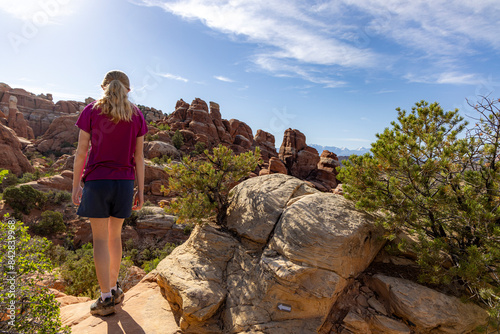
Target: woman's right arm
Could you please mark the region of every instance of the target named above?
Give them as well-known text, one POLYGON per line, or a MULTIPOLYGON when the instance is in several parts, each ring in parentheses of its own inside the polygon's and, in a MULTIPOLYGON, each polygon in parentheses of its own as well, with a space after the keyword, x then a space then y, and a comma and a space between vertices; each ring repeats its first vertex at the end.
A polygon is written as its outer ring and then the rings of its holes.
POLYGON ((90 141, 90 133, 89 133, 80 129, 77 149, 75 155, 74 165, 73 172, 73 179, 72 200, 75 205, 79 205, 81 198, 82 194, 81 179, 88 150, 90 141))
POLYGON ((144 136, 141 136, 136 138, 136 146, 134 155, 135 163, 136 174, 136 178, 138 189, 138 191, 134 199, 133 210, 139 210, 142 208, 144 201, 144 187, 145 169, 144 154, 143 150, 144 136))

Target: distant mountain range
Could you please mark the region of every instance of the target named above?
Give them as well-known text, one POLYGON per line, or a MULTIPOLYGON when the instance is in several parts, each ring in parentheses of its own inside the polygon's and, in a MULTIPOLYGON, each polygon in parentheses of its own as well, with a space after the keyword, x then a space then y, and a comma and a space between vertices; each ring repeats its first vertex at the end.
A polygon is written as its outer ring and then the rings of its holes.
POLYGON ((344 147, 341 148, 332 146, 323 146, 315 144, 307 144, 310 146, 314 148, 318 151, 319 154, 321 154, 323 150, 327 150, 334 153, 338 156, 349 156, 354 154, 357 155, 361 155, 369 152, 370 150, 369 148, 361 147, 357 149, 352 150, 344 147))

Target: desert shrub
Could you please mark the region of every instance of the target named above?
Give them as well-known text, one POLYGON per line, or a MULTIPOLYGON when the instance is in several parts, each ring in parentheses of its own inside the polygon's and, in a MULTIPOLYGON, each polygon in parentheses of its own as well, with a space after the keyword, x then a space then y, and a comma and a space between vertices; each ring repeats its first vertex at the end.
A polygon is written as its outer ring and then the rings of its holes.
POLYGON ((31 227, 34 233, 44 236, 49 236, 57 234, 57 233, 66 231, 66 226, 65 226, 62 213, 54 211, 48 210, 41 214, 41 220, 31 227))
POLYGON ((170 131, 170 126, 167 124, 160 124, 156 126, 160 131, 170 131))
POLYGON ((61 276, 68 284, 65 293, 77 296, 86 296, 92 298, 98 297, 99 289, 98 281, 97 279, 93 257, 93 248, 91 243, 87 243, 75 251, 67 254, 67 259, 61 266, 61 276))
POLYGON ((170 163, 171 159, 168 155, 163 155, 160 157, 156 157, 151 159, 152 162, 158 165, 164 165, 170 163))
POLYGON ((47 249, 46 254, 54 265, 56 266, 60 266, 65 262, 67 261, 70 256, 72 252, 64 247, 65 246, 57 245, 51 243, 50 247, 47 249))
POLYGON ((184 138, 182 134, 179 130, 178 130, 177 129, 172 137, 172 142, 175 148, 180 149, 184 143, 184 138))
POLYGON ((43 176, 42 175, 41 171, 37 168, 35 171, 35 173, 30 173, 28 172, 23 174, 21 178, 19 178, 18 183, 25 183, 38 180, 39 179, 43 176))
POLYGON ((136 266, 143 268, 146 272, 150 272, 151 270, 155 269, 159 262, 171 253, 178 245, 171 243, 166 243, 162 248, 158 248, 155 243, 148 243, 140 245, 138 250, 136 247, 132 239, 129 239, 125 244, 124 258, 128 260, 136 266))
POLYGON ((72 199, 72 194, 67 191, 51 191, 47 192, 47 201, 56 205, 58 205, 66 202, 70 202, 72 199))
POLYGON ((156 133, 155 135, 147 134, 146 134, 144 138, 145 141, 151 141, 158 140, 159 138, 159 137, 156 133))
POLYGON ((191 224, 186 224, 185 228, 183 229, 183 233, 186 235, 190 235, 193 229, 193 225, 191 224))
POLYGON ((165 192, 176 192, 180 195, 165 208, 166 212, 179 216, 179 222, 192 220, 200 224, 203 219, 214 215, 218 224, 224 226, 227 209, 229 205, 229 190, 233 185, 249 175, 256 167, 260 161, 260 147, 256 148, 254 153, 250 151, 238 155, 234 154, 232 150, 220 144, 210 155, 208 150, 204 150, 205 160, 194 160, 184 156, 182 163, 167 166, 166 170, 169 174, 169 185, 165 192))
POLYGON ((0 180, 1 180, 0 185, 0 189, 2 192, 8 187, 16 185, 18 182, 18 178, 16 174, 12 173, 7 170, 3 170, 1 171, 0 180))
POLYGON ((132 211, 131 215, 129 217, 124 219, 124 221, 123 225, 126 226, 130 226, 135 227, 137 222, 138 216, 137 211, 132 211))
POLYGON ((59 304, 48 288, 37 284, 42 274, 52 270, 52 265, 45 253, 51 244, 47 239, 36 237, 32 238, 27 231, 27 226, 7 215, 0 222, 0 275, 2 287, 0 291, 0 309, 14 315, 14 319, 5 314, 0 319, 0 332, 5 333, 70 333, 69 327, 61 328, 59 304))
POLYGON ((436 103, 418 102, 409 113, 398 108, 398 120, 391 123, 392 127, 377 135, 377 141, 371 145, 371 154, 351 157, 340 170, 338 178, 342 181, 346 197, 355 201, 358 208, 379 213, 379 222, 387 229, 387 237, 392 240, 400 230, 420 240, 416 247, 418 257, 417 261, 422 269, 421 281, 437 284, 455 283, 464 286, 474 296, 488 305, 494 318, 498 318, 500 307, 500 190, 500 114, 497 101, 484 99, 474 107, 479 113, 478 122, 463 135, 468 125, 456 110, 446 112, 436 103), (445 261, 450 261, 452 266, 443 266, 445 261))
POLYGON ((25 214, 29 214, 32 208, 42 209, 45 204, 47 200, 47 195, 44 193, 35 189, 30 185, 22 185, 19 187, 10 187, 4 190, 3 198, 10 207, 15 210, 21 212, 25 214))
MULTIPOLYGON (((77 296, 86 296, 92 298, 97 298, 100 294, 99 286, 96 274, 93 256, 93 246, 90 242, 75 251, 64 250, 63 248, 52 248, 49 252, 50 255, 54 257, 54 260, 60 262, 60 269, 61 277, 65 280, 68 285, 65 291, 65 293, 77 296)), ((133 264, 122 258, 119 275, 119 280, 123 279, 124 276, 128 267, 129 267, 133 264)))
POLYGON ((124 222, 124 226, 136 226, 137 222, 137 220, 142 218, 145 216, 153 214, 154 212, 151 208, 145 207, 145 204, 144 207, 141 209, 137 211, 132 211, 131 216, 125 219, 124 222))
POLYGON ((198 155, 203 153, 206 148, 206 144, 203 142, 196 142, 194 149, 191 153, 193 155, 198 155))

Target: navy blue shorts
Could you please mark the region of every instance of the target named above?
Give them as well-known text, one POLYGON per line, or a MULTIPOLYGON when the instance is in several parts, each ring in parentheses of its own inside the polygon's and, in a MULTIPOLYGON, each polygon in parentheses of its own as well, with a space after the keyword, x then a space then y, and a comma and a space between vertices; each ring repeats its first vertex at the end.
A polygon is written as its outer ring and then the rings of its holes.
POLYGON ((92 218, 107 218, 111 216, 118 218, 127 218, 131 215, 133 202, 134 188, 134 180, 91 180, 84 183, 83 191, 80 205, 76 213, 80 216, 92 218))

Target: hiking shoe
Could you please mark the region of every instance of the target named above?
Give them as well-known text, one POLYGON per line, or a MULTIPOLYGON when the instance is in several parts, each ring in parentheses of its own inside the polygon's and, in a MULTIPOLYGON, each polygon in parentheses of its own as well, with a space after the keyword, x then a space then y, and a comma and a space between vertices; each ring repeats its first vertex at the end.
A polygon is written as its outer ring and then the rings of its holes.
POLYGON ((91 305, 90 312, 93 315, 98 315, 103 316, 115 313, 115 307, 114 309, 115 301, 113 296, 107 298, 103 301, 101 297, 98 299, 91 305))
POLYGON ((115 305, 121 303, 124 297, 124 293, 120 286, 119 282, 116 283, 117 289, 115 290, 111 290, 113 296, 115 301, 115 305))

